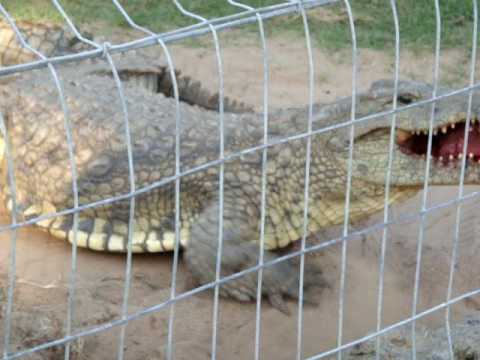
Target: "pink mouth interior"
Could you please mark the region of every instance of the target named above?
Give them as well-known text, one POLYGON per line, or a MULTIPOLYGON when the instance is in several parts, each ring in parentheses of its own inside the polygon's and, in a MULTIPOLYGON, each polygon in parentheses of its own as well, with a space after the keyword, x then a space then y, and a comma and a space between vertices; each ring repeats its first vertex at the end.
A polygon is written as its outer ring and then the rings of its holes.
MULTIPOLYGON (((438 130, 436 135, 434 134, 432 138, 432 156, 437 159, 445 161, 462 158, 463 152, 465 129, 465 123, 457 123, 454 128, 447 126, 447 133, 438 130)), ((397 144, 403 152, 407 154, 426 155, 428 146, 428 135, 424 134, 412 134, 407 138, 400 141, 397 136, 397 144)), ((480 128, 477 122, 475 125, 470 125, 470 129, 468 137, 468 142, 466 154, 470 160, 480 160, 480 128)))

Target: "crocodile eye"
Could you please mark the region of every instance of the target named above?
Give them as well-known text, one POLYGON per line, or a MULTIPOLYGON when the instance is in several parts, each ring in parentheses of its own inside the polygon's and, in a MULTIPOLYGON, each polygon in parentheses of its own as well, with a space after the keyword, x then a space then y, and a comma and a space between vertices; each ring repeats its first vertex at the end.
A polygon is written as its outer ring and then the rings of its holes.
POLYGON ((111 169, 113 164, 112 160, 109 156, 103 155, 96 159, 91 162, 88 166, 89 173, 94 176, 102 177, 103 176, 107 174, 111 169))
POLYGON ((399 104, 407 105, 410 104, 416 100, 417 98, 415 95, 407 93, 405 93, 397 96, 397 100, 399 104))

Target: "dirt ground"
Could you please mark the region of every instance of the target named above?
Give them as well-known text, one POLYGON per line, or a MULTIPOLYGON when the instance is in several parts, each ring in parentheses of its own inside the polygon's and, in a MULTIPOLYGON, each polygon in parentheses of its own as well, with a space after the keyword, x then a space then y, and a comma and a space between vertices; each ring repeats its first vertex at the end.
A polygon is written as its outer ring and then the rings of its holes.
MULTIPOLYGON (((68 284, 71 265, 71 247, 34 228, 20 230, 17 242, 16 275, 13 322, 18 321, 12 338, 16 349, 25 349, 49 339, 62 337, 67 311, 68 284), (25 318, 26 313, 35 316, 25 318)), ((121 311, 125 270, 125 256, 99 253, 79 249, 73 330, 77 332, 118 318, 121 311)), ((361 239, 354 239, 349 243, 348 250, 344 327, 344 342, 350 341, 374 331, 376 324, 378 275, 381 232, 376 231, 361 239)), ((384 326, 409 317, 411 313, 419 221, 390 226, 385 278, 384 326)), ((419 312, 446 300, 456 208, 452 206, 431 213, 426 217, 419 299, 419 312)), ((321 264, 332 288, 322 291, 318 306, 306 306, 304 311, 303 346, 305 358, 336 346, 340 270, 340 247, 335 246, 317 255, 315 260, 321 264)), ((304 41, 284 39, 268 42, 271 75, 269 104, 273 108, 305 105, 308 98, 308 68, 304 41)), ((177 303, 175 309, 174 341, 175 359, 208 359, 211 355, 212 317, 213 292, 207 291, 177 303)), ((261 110, 263 85, 261 52, 254 40, 226 45, 223 54, 226 95, 254 105, 261 110)), ((218 329, 217 358, 222 359, 252 359, 255 347, 255 305, 221 299, 218 329)), ((170 298, 171 254, 134 256, 129 314, 162 302, 170 298)), ((288 302, 292 315, 284 315, 264 301, 262 306, 260 351, 262 359, 291 359, 296 357, 297 325, 296 302, 288 302)), ((170 308, 166 307, 157 312, 129 323, 126 329, 126 359, 164 359, 166 348, 170 308)), ((478 237, 480 229, 476 216, 479 208, 478 200, 464 205, 462 214, 459 258, 454 284, 454 296, 479 287, 478 274, 480 270, 478 237)), ((351 53, 347 51, 331 54, 316 48, 314 56, 316 75, 315 100, 325 102, 351 94, 351 53)), ((173 55, 176 67, 216 90, 217 69, 211 48, 186 48, 174 47, 173 55)), ((393 55, 361 49, 358 60, 359 89, 364 89, 374 80, 393 76, 393 55)), ((82 359, 112 359, 117 357, 119 326, 84 339, 74 347, 79 350, 75 357, 82 359)), ((468 56, 461 51, 442 52, 441 81, 448 84, 464 82, 469 70, 468 56)), ((431 80, 433 59, 431 55, 420 55, 404 52, 401 57, 401 77, 431 80)), ((10 234, 3 232, 0 236, 0 282, 6 283, 9 264, 10 234)), ((472 298, 452 306, 454 319, 461 319, 465 314, 480 310, 480 298, 472 298)), ((437 188, 429 192, 429 204, 435 204, 454 198, 459 190, 455 187, 437 188)), ((420 199, 419 195, 409 201, 395 206, 392 211, 396 218, 418 212, 420 199)), ((179 294, 196 286, 181 260, 176 284, 179 294)), ((423 326, 438 326, 445 316, 443 310, 419 321, 423 326)), ((63 358, 62 349, 51 349, 30 358, 63 358)), ((0 289, 0 306, 5 303, 6 289, 0 289)), ((380 219, 380 215, 369 220, 367 224, 373 224, 380 219)), ((3 335, 4 319, 0 317, 0 331, 3 335)), ((319 235, 312 242, 328 239, 319 235)), ((467 187, 467 191, 477 191, 476 187, 467 187)), ((4 214, 3 223, 9 223, 4 214)))

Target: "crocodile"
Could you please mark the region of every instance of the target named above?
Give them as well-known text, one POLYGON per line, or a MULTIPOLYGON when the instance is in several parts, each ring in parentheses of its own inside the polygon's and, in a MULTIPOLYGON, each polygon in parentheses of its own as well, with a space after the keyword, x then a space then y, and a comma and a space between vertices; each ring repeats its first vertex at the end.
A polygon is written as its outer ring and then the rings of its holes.
MULTIPOLYGON (((84 43, 66 26, 45 22, 18 21, 16 24, 29 45, 47 57, 57 56, 80 52, 89 49, 90 45, 84 43)), ((134 52, 115 60, 121 78, 124 82, 143 87, 154 93, 160 93, 173 98, 172 82, 168 65, 151 56, 134 52)), ((175 70, 180 101, 212 110, 218 109, 219 103, 219 94, 208 91, 200 82, 182 74, 180 70, 175 70)), ((0 66, 7 66, 39 60, 37 56, 31 51, 22 47, 10 25, 4 21, 0 21, 0 66)), ((88 66, 79 67, 82 72, 94 74, 107 77, 111 76, 111 69, 102 61, 94 61, 88 66)), ((245 103, 224 97, 224 110, 228 112, 250 112, 254 109, 245 103)), ((94 35, 84 31, 83 37, 92 40, 94 35)))
MULTIPOLYGON (((256 265, 258 261, 261 223, 262 183, 262 146, 264 139, 264 115, 260 113, 224 113, 223 120, 225 161, 218 161, 220 153, 219 113, 181 103, 179 171, 184 174, 179 181, 180 229, 179 240, 185 262, 199 284, 215 281, 219 214, 223 209, 221 275, 225 276, 256 265), (224 179, 223 193, 219 189, 219 175, 224 179)), ((96 251, 121 252, 148 253, 171 251, 175 248, 176 106, 174 99, 151 93, 146 88, 126 86, 124 92, 129 118, 135 190, 134 222, 130 246, 127 240, 130 204, 128 198, 83 209, 79 214, 77 233, 71 214, 37 220, 36 225, 55 236, 96 251)), ((0 87, 0 108, 6 121, 7 139, 14 165, 17 218, 27 220, 73 207, 72 178, 62 112, 57 93, 47 72, 38 70, 11 79, 0 87)), ((60 69, 73 134, 79 205, 84 205, 127 194, 132 190, 122 107, 114 80, 93 74, 75 76, 76 71, 60 69)), ((303 134, 308 128, 308 108, 289 108, 269 113, 268 139, 274 142, 267 151, 264 237, 264 261, 271 261, 278 257, 277 251, 302 238, 303 233, 305 166, 307 155, 307 136, 297 136, 289 142, 281 141, 286 136, 303 134)), ((313 108, 311 150, 308 223, 307 231, 312 234, 345 221, 345 195, 348 175, 350 126, 343 125, 351 118, 352 98, 348 97, 329 104, 315 104, 313 108)), ((407 199, 424 186, 428 132, 433 104, 423 103, 413 107, 407 106, 431 96, 432 86, 412 81, 400 81, 398 88, 397 104, 405 108, 396 115, 396 135, 391 171, 390 203, 407 199)), ((356 124, 351 172, 349 222, 354 223, 384 209, 384 191, 392 115, 384 115, 356 124)), ((468 99, 464 93, 436 101, 434 114, 429 184, 434 185, 458 185, 468 99)), ((276 308, 286 312, 285 297, 298 297, 299 267, 294 261, 283 261, 264 269, 262 292, 276 308)), ((355 99, 356 118, 392 109, 394 92, 393 81, 379 80, 355 99)), ((479 184, 480 130, 478 119, 479 99, 474 96, 464 183, 479 184)), ((257 292, 257 273, 252 272, 220 286, 220 294, 244 301, 255 300, 257 292)), ((325 283, 319 267, 309 263, 305 270, 304 284, 306 288, 325 283)), ((8 182, 3 177, 7 208, 13 211, 8 182)), ((439 95, 450 90, 441 88, 439 95)))

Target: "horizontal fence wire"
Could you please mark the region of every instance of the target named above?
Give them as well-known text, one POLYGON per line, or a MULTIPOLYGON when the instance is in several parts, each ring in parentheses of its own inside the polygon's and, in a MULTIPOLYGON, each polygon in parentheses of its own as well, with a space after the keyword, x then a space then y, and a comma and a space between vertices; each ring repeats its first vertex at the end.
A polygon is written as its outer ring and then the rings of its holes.
MULTIPOLYGON (((480 293, 480 288, 453 298, 453 282, 457 257, 462 204, 480 199, 480 191, 464 194, 464 182, 467 154, 468 128, 471 120, 473 92, 480 87, 475 81, 478 12, 477 1, 473 0, 474 25, 469 85, 439 95, 439 76, 441 28, 440 1, 434 1, 436 26, 435 59, 433 70, 433 90, 430 98, 398 107, 397 100, 399 81, 400 32, 396 0, 390 1, 395 30, 395 52, 394 89, 391 109, 359 117, 355 116, 357 103, 363 101, 357 96, 358 55, 354 14, 349 0, 342 1, 347 13, 352 42, 352 102, 350 119, 341 123, 313 129, 317 120, 313 112, 315 70, 308 21, 308 9, 340 2, 339 0, 314 0, 292 1, 266 7, 254 8, 239 1, 225 0, 240 11, 236 14, 213 19, 207 19, 185 9, 177 0, 172 1, 182 15, 197 20, 196 24, 169 32, 158 34, 136 24, 117 0, 111 1, 130 26, 146 34, 144 38, 115 45, 107 43, 100 44, 82 37, 58 0, 51 1, 79 40, 94 49, 78 53, 48 58, 26 43, 13 19, 0 3, 0 12, 14 31, 21 44, 38 57, 37 61, 0 68, 0 77, 47 67, 55 84, 64 117, 64 124, 72 177, 73 207, 22 221, 17 218, 16 187, 10 144, 6 140, 7 180, 12 201, 12 224, 0 226, 0 232, 12 231, 11 243, 3 355, 4 360, 16 359, 56 346, 65 346, 65 359, 69 359, 71 342, 80 338, 99 334, 120 326, 117 356, 119 360, 125 357, 126 325, 130 322, 169 307, 170 311, 168 326, 167 359, 174 359, 174 328, 176 303, 210 289, 214 290, 212 329, 211 359, 217 358, 218 336, 219 290, 220 286, 251 273, 257 273, 258 279, 255 319, 255 359, 261 359, 261 301, 263 270, 296 257, 300 258, 300 276, 298 310, 296 359, 303 359, 303 284, 305 264, 305 255, 337 245, 341 245, 337 342, 337 347, 307 358, 313 360, 335 355, 339 360, 343 358, 343 351, 363 342, 376 339, 376 358, 380 359, 381 336, 406 325, 411 325, 412 358, 416 360, 416 321, 444 308, 450 356, 454 357, 450 318, 450 309, 452 305, 480 293), (56 65, 95 58, 105 58, 111 69, 123 111, 130 192, 79 206, 75 148, 68 109, 60 80, 55 69, 56 65), (65 337, 15 352, 9 352, 16 267, 16 248, 17 230, 28 225, 66 215, 73 215, 72 261, 70 271, 65 337), (176 106, 175 174, 140 188, 135 182, 133 154, 129 122, 129 114, 121 80, 111 55, 159 45, 167 60, 176 106), (79 212, 115 203, 124 200, 129 200, 128 236, 121 318, 81 331, 72 331, 77 270, 77 237, 79 212), (219 88, 219 158, 181 172, 181 117, 179 93, 174 66, 166 43, 209 34, 213 37, 217 65, 219 88), (258 23, 263 63, 263 143, 226 155, 224 141, 224 73, 218 32, 250 23, 258 23), (169 300, 132 313, 128 312, 132 271, 132 240, 134 229, 135 197, 171 183, 175 184, 175 244, 169 300), (302 16, 309 66, 308 129, 298 134, 272 139, 268 135, 269 113, 269 62, 266 37, 263 24, 265 20, 297 12, 302 16), (180 237, 180 182, 183 177, 211 168, 219 167, 218 243, 215 274, 215 280, 181 293, 176 291, 180 237), (257 265, 227 276, 220 276, 223 237, 224 163, 256 152, 262 152, 259 257, 257 265), (268 151, 271 147, 284 145, 297 140, 306 140, 306 152, 303 227, 300 249, 264 262, 264 248, 268 151), (344 218, 341 236, 307 247, 308 209, 312 137, 344 128, 349 132, 349 144, 344 218), (391 121, 388 161, 386 171, 383 221, 355 230, 351 229, 350 214, 355 126, 387 116, 391 121), (431 106, 426 163, 421 207, 417 213, 390 218, 389 195, 397 114, 426 104, 431 106), (376 329, 373 333, 344 343, 344 311, 348 246, 363 235, 382 229, 378 284, 376 329), (458 197, 428 207, 428 196, 435 106, 438 101, 457 95, 469 96, 458 197), (385 258, 389 237, 388 228, 392 225, 407 223, 420 219, 416 257, 416 268, 411 317, 385 327, 382 326, 383 313, 385 258), (445 301, 424 311, 417 310, 426 215, 449 207, 455 207, 456 218, 450 265, 449 282, 445 301)), ((0 128, 3 138, 8 140, 4 117, 0 112, 0 128)))
MULTIPOLYGON (((113 54, 136 50, 156 45, 159 38, 165 43, 176 42, 183 39, 201 36, 210 33, 210 25, 215 26, 216 31, 225 31, 240 26, 252 23, 257 22, 257 13, 261 14, 264 20, 294 13, 298 11, 299 2, 289 2, 260 8, 253 10, 247 10, 240 13, 211 20, 205 23, 200 23, 174 31, 157 34, 153 34, 147 37, 132 41, 116 45, 111 45, 108 53, 113 54)), ((43 60, 0 68, 0 76, 46 67, 48 63, 57 64, 102 57, 103 53, 103 49, 97 49, 68 55, 51 57, 47 60, 43 60)), ((338 3, 339 0, 301 0, 302 6, 306 9, 311 9, 322 6, 338 3)))

